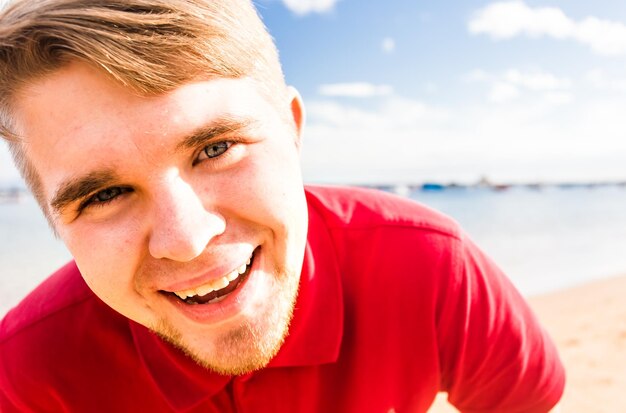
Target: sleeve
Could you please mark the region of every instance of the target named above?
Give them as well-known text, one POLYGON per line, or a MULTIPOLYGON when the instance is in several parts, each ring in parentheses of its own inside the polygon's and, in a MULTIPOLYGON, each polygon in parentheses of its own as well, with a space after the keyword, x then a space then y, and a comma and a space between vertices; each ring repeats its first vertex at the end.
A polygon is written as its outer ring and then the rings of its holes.
POLYGON ((466 237, 462 236, 452 256, 452 270, 450 276, 441 278, 437 294, 437 331, 441 377, 441 390, 448 392, 448 401, 461 411, 467 413, 490 412, 522 412, 539 413, 548 412, 559 400, 563 391, 565 380, 564 370, 554 345, 522 297, 492 261, 488 258, 466 237))

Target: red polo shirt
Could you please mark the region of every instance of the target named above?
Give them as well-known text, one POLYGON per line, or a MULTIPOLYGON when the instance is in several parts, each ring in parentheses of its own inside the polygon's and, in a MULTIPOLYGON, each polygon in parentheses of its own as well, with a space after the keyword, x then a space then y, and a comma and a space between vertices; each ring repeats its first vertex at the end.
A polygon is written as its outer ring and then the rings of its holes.
POLYGON ((464 412, 546 412, 561 397, 565 375, 554 347, 520 296, 500 272, 449 219, 408 200, 367 190, 312 187, 306 189, 310 216, 308 240, 297 302, 289 334, 278 355, 263 370, 237 377, 217 375, 202 368, 144 328, 111 310, 88 289, 73 262, 67 265, 42 284, 4 318, 0 327, 0 412, 404 412, 426 412, 438 390, 449 391, 449 400, 464 412))

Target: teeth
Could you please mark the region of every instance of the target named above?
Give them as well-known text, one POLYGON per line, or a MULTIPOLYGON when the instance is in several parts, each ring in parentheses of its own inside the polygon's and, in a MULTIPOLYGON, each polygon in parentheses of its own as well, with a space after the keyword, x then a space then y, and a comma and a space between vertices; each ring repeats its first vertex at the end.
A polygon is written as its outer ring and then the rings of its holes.
POLYGON ((231 281, 237 278, 240 274, 238 270, 234 271, 233 271, 226 276, 227 280, 230 281, 231 281))
POLYGON ((225 277, 223 277, 213 282, 213 288, 216 290, 218 290, 226 287, 229 283, 228 279, 225 277))
MULTIPOLYGON (((190 289, 174 292, 181 300, 198 295, 199 296, 203 296, 212 292, 226 287, 230 282, 234 280, 246 271, 251 262, 252 256, 247 261, 247 262, 220 279, 213 280, 197 287, 190 289)), ((209 303, 215 303, 222 300, 223 296, 210 301, 209 303)))
POLYGON ((196 293, 196 294, 193 295, 203 296, 215 290, 216 290, 215 285, 213 285, 209 283, 206 284, 201 286, 195 289, 196 293))
POLYGON ((177 295, 186 297, 190 297, 194 295, 195 295, 195 290, 191 289, 187 290, 179 291, 177 295))
POLYGON ((217 303, 225 299, 228 296, 221 296, 223 297, 218 297, 213 299, 208 302, 208 304, 212 304, 217 303))

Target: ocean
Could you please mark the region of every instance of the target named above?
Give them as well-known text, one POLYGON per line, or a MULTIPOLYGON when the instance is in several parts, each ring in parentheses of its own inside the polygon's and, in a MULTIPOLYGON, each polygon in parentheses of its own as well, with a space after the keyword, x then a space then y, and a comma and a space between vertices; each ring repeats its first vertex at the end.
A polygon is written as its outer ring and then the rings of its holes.
MULTIPOLYGON (((626 187, 608 186, 604 187, 549 187, 541 188, 515 187, 502 191, 495 191, 489 188, 451 188, 435 191, 415 190, 408 194, 412 198, 449 215, 458 221, 475 242, 494 259, 524 295, 534 295, 561 289, 602 278, 626 274, 626 187)), ((36 203, 30 196, 18 203, 0 203, 0 317, 13 306, 51 272, 71 258, 60 240, 54 238, 36 203)))

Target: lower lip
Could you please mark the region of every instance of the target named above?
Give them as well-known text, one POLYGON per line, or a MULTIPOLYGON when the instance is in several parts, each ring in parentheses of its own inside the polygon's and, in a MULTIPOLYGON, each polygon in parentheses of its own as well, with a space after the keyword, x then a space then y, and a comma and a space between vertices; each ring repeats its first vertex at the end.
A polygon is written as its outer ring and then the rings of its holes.
POLYGON ((256 289, 255 285, 259 283, 261 277, 257 273, 261 259, 260 248, 254 254, 253 261, 245 278, 240 283, 237 288, 226 296, 220 301, 215 303, 199 304, 187 304, 175 296, 167 294, 167 300, 171 303, 187 318, 191 320, 205 325, 210 324, 219 324, 236 317, 241 314, 248 304, 256 289))

